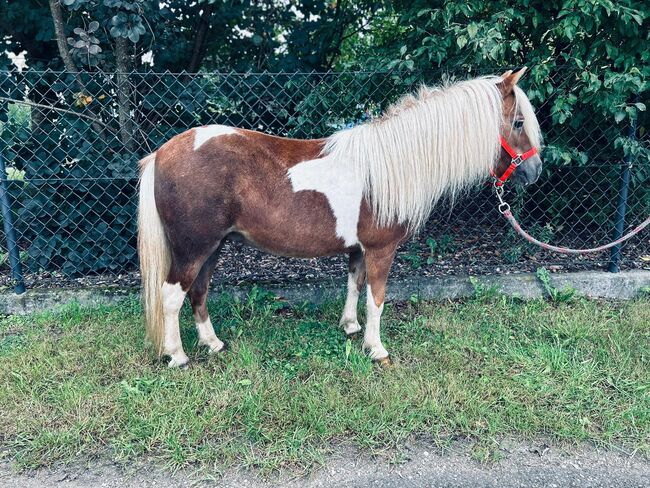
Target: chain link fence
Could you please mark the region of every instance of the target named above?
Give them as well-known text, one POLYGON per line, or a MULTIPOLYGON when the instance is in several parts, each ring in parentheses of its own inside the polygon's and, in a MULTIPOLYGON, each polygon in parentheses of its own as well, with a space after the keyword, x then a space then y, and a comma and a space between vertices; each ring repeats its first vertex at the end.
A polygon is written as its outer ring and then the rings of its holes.
MULTIPOLYGON (((482 73, 435 71, 423 73, 377 72, 307 73, 129 73, 73 73, 29 71, 0 73, 0 152, 7 169, 6 185, 19 256, 28 286, 37 286, 53 279, 72 281, 85 277, 137 276, 136 231, 137 161, 173 136, 197 125, 217 123, 299 138, 322 137, 381 113, 388 105, 423 82, 433 85, 447 79, 472 77, 482 73)), ((561 102, 578 94, 573 92, 579 72, 559 69, 540 87, 522 82, 536 108, 545 138, 544 172, 538 183, 526 189, 508 188, 506 195, 522 224, 541 239, 569 247, 588 247, 613 239, 617 210, 626 209, 626 228, 650 214, 650 164, 647 158, 648 141, 643 122, 632 128, 627 119, 618 123, 613 116, 596 112, 589 104, 574 100, 569 111, 561 102), (628 171, 628 185, 621 185, 621 175, 628 171), (621 190, 628 194, 625 203, 621 199, 621 190)), ((451 209, 441 203, 422 233, 404 247, 396 266, 405 272, 444 273, 535 269, 540 265, 585 269, 608 266, 609 252, 585 258, 565 257, 533 248, 512 234, 498 214, 489 186, 466 196, 451 209)), ((650 242, 646 233, 625 245, 620 262, 623 267, 645 267, 650 259, 650 242)), ((0 271, 4 285, 11 284, 7 247, 2 248, 0 271)), ((293 260, 280 260, 283 266, 303 268, 293 260)))

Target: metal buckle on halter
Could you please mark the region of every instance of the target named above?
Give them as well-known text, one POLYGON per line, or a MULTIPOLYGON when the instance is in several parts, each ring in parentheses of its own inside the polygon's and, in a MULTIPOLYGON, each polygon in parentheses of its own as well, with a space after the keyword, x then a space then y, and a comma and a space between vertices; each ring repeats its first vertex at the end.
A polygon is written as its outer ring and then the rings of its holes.
POLYGON ((503 196, 504 190, 503 186, 498 185, 498 179, 494 184, 495 192, 500 203, 499 202, 498 208, 499 212, 503 214, 511 209, 508 203, 503 200, 503 196))
POLYGON ((522 155, 520 154, 519 154, 514 158, 512 159, 511 164, 513 164, 517 167, 523 163, 522 155))

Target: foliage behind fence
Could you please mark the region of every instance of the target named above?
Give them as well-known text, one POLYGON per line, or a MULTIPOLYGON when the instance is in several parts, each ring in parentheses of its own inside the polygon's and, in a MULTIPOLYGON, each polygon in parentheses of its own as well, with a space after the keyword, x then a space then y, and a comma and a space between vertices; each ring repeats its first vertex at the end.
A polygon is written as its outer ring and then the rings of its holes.
MULTIPOLYGON (((420 82, 432 84, 454 77, 465 78, 478 73, 438 71, 426 72, 233 73, 174 74, 153 72, 124 74, 98 72, 73 74, 48 71, 0 72, 0 106, 1 150, 9 167, 9 185, 23 259, 31 271, 59 270, 68 275, 124 272, 136 267, 135 208, 138 160, 174 135, 197 125, 219 123, 294 137, 321 137, 377 114, 420 82)), ((639 85, 638 96, 614 110, 603 111, 576 86, 585 86, 580 71, 558 67, 542 81, 535 79, 523 84, 536 108, 545 137, 544 173, 539 183, 528 190, 510 190, 509 198, 525 224, 541 231, 556 243, 582 246, 611 237, 622 163, 632 166, 628 219, 632 223, 650 212, 650 169, 643 86, 639 85)), ((446 210, 437 216, 449 224, 460 221, 469 226, 503 225, 495 215, 489 192, 482 190, 459 204, 452 215, 446 210)), ((612 91, 627 80, 609 79, 612 91)))

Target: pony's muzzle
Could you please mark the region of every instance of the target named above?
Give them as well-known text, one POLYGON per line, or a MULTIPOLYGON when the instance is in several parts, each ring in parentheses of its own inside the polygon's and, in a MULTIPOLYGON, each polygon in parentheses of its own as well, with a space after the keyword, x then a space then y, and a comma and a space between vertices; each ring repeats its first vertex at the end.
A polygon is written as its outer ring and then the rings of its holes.
POLYGON ((542 170, 542 160, 537 154, 522 163, 513 174, 513 178, 515 182, 524 186, 527 186, 536 182, 540 177, 542 170))

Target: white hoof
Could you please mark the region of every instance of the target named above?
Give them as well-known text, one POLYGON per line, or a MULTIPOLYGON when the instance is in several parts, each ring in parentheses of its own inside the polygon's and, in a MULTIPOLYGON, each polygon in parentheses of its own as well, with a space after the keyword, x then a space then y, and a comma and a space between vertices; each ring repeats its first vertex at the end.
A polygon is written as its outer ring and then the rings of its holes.
POLYGON ((385 348, 381 343, 377 345, 375 344, 369 344, 363 343, 363 349, 367 351, 369 356, 373 360, 380 360, 388 357, 389 355, 385 348))
POLYGON ((217 338, 215 338, 209 341, 199 341, 199 345, 202 345, 208 347, 209 353, 213 354, 224 351, 225 347, 225 344, 217 338))
POLYGON ((358 321, 354 321, 344 322, 343 321, 339 324, 344 328, 344 330, 347 335, 351 335, 357 333, 361 331, 361 327, 358 321))
POLYGON ((176 353, 171 355, 170 354, 171 358, 168 364, 168 368, 186 368, 189 363, 189 358, 184 354, 186 353, 176 353))

